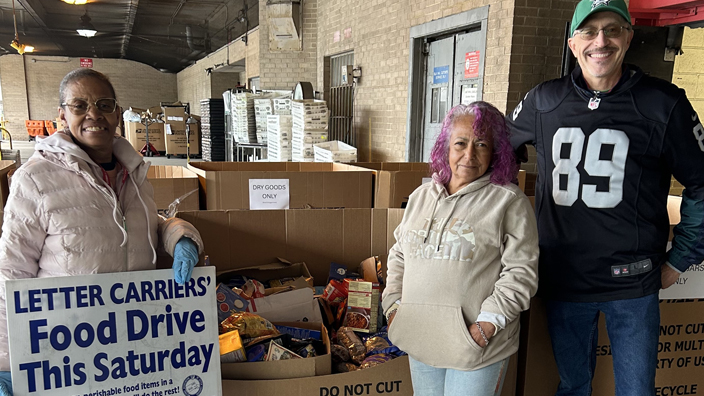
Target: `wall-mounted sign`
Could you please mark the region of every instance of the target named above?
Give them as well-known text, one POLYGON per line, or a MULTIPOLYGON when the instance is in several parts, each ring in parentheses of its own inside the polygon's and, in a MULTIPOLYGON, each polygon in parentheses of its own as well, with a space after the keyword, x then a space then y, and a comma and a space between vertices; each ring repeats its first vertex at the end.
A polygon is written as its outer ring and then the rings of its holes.
POLYGON ((465 54, 465 61, 464 78, 474 78, 479 76, 480 51, 472 51, 474 52, 469 52, 465 54))
POLYGON ((433 84, 444 83, 450 82, 449 81, 449 66, 445 66, 435 67, 433 70, 433 84))
POLYGON ((93 66, 93 60, 90 58, 80 58, 80 67, 92 68, 93 66))

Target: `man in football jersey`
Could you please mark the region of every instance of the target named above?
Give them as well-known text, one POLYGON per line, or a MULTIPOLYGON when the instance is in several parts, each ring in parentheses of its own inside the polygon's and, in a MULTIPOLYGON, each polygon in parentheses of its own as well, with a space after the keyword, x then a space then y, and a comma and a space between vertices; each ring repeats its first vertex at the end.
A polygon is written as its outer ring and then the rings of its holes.
POLYGON ((630 16, 624 0, 581 0, 575 8, 569 45, 579 64, 571 75, 543 83, 532 89, 507 118, 512 130, 512 145, 522 153, 528 143, 535 147, 538 155, 538 177, 536 187, 536 206, 541 246, 539 294, 546 300, 549 331, 561 380, 556 395, 589 395, 596 361, 598 312, 604 312, 612 350, 617 395, 653 396, 659 329, 658 291, 673 284, 688 267, 704 260, 704 130, 684 91, 665 81, 645 75, 638 67, 622 63, 633 36, 630 16), (666 253, 669 231, 666 204, 672 174, 684 187, 681 211, 682 220, 675 229, 671 250, 666 253))

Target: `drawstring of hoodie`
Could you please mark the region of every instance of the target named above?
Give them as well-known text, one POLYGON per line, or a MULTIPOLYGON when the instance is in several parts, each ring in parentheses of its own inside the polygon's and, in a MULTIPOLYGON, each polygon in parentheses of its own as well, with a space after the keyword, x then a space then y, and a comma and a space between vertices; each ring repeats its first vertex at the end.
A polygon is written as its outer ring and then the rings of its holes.
POLYGON ((427 223, 427 226, 425 232, 425 236, 423 242, 423 243, 427 243, 430 233, 431 228, 435 213, 436 210, 439 202, 441 198, 439 193, 436 200, 435 200, 433 208, 431 212, 431 215, 427 223))
MULTIPOLYGON (((450 212, 444 219, 440 226, 438 230, 439 235, 438 240, 436 251, 437 253, 440 249, 440 243, 443 231, 445 227, 454 213, 456 207, 459 200, 459 197, 450 198, 454 201, 453 202, 450 212)), ((423 243, 427 243, 429 238, 433 220, 437 209, 438 203, 442 199, 442 191, 440 191, 437 196, 437 198, 434 203, 432 211, 426 227, 423 243)))
POLYGON ((149 243, 153 253, 153 257, 152 264, 156 264, 157 256, 151 236, 151 230, 149 220, 149 212, 147 206, 144 201, 140 194, 139 189, 131 174, 130 173, 130 177, 129 177, 133 184, 138 197, 144 208, 147 222, 147 234, 149 243))
MULTIPOLYGON (((120 247, 124 247, 127 243, 128 238, 124 221, 121 225, 118 216, 118 199, 117 194, 111 187, 110 189, 114 192, 110 194, 113 205, 113 212, 112 214, 113 220, 120 229, 123 235, 123 240, 120 247)), ((110 187, 110 181, 108 176, 104 169, 101 168, 103 175, 103 179, 110 187)), ((123 170, 122 186, 120 188, 120 192, 124 186, 128 174, 126 170, 123 170)))
POLYGON ((450 213, 446 216, 441 225, 439 229, 439 236, 437 245, 436 252, 440 252, 440 243, 442 234, 446 226, 450 219, 453 214, 459 200, 459 197, 452 198, 453 200, 453 204, 450 213))

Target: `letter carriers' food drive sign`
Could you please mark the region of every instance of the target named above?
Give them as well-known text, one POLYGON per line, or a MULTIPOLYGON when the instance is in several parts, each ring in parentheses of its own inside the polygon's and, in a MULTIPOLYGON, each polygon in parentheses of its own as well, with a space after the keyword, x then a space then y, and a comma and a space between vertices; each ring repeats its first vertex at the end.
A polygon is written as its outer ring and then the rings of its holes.
POLYGON ((288 209, 290 201, 289 184, 289 179, 249 179, 250 210, 288 209))
POLYGON ((119 395, 137 396, 168 395, 202 396, 221 395, 221 380, 215 294, 215 267, 194 268, 192 280, 185 285, 178 285, 173 279, 173 270, 160 270, 6 281, 6 295, 14 396, 37 395, 78 395, 82 396, 119 395))

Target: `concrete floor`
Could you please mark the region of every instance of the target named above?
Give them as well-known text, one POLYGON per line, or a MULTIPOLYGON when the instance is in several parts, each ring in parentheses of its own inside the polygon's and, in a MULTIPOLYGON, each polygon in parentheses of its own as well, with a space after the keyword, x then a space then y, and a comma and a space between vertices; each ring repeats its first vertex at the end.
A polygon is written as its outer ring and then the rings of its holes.
MULTIPOLYGON (((21 163, 25 163, 34 152, 34 148, 35 142, 21 141, 13 141, 12 145, 14 150, 20 150, 21 163)), ((149 161, 153 165, 162 165, 185 166, 187 163, 187 159, 173 158, 168 159, 164 156, 159 157, 144 157, 145 161, 149 161)), ((9 143, 3 143, 2 146, 3 151, 10 150, 9 143)), ((191 159, 191 162, 203 161, 201 159, 191 159)), ((8 160, 12 158, 4 158, 8 160)))

